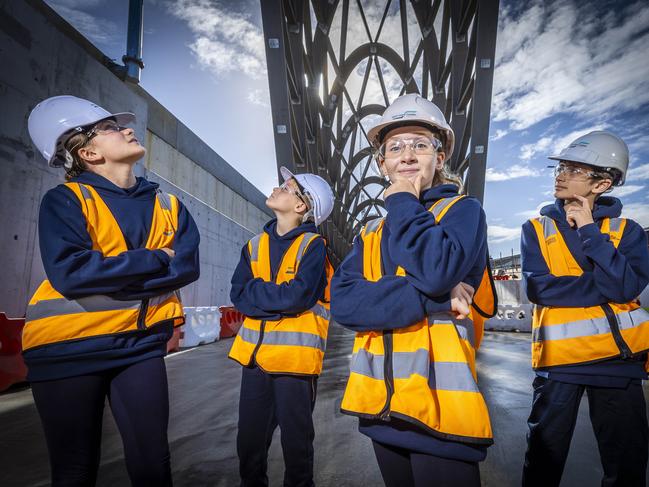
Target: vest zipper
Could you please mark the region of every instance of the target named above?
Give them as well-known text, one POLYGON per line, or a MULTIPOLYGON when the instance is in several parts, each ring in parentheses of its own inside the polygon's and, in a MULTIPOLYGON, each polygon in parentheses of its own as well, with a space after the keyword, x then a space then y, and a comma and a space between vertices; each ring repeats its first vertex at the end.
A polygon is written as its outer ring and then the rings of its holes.
POLYGON ((258 341, 252 353, 250 362, 255 364, 258 365, 256 361, 256 354, 262 343, 264 334, 266 321, 264 320, 263 320, 260 326, 260 333, 258 341))
POLYGON ((384 350, 384 380, 387 392, 386 402, 382 410, 378 414, 379 419, 386 421, 390 421, 390 409, 391 399, 394 392, 394 383, 392 361, 393 363, 393 334, 392 330, 384 330, 383 334, 384 350))
POLYGON ((146 330, 146 316, 148 309, 149 298, 147 298, 143 299, 141 303, 137 320, 137 328, 141 330, 146 330))
POLYGON ((619 328, 619 324, 615 315, 610 305, 606 303, 601 305, 601 306, 605 313, 610 326, 611 332, 616 344, 619 349, 621 353, 621 357, 624 359, 631 357, 633 354, 628 345, 624 340, 622 336, 619 328))

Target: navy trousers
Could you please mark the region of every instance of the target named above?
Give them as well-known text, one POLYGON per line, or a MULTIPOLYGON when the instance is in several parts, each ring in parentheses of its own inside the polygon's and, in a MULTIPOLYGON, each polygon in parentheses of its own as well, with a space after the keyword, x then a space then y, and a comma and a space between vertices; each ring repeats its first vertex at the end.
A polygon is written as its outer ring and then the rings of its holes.
POLYGON ((480 487, 480 476, 478 463, 443 458, 435 456, 411 451, 402 448, 374 441, 373 446, 382 477, 386 487, 480 487))
POLYGON ((645 401, 640 380, 632 381, 626 389, 589 386, 565 383, 537 376, 533 383, 534 391, 532 408, 528 421, 528 444, 524 466, 522 483, 524 487, 540 486, 545 487, 559 486, 576 422, 580 402, 585 389, 588 397, 591 423, 597 440, 604 473, 601 486, 646 487, 646 475, 649 434, 645 401))
POLYGON ((317 378, 313 376, 299 376, 268 374, 256 367, 242 369, 237 442, 237 450, 240 462, 241 487, 268 486, 267 467, 267 457, 273 434, 279 424, 281 435, 281 443, 285 464, 284 487, 313 487, 313 446, 314 432, 312 413, 315 403, 317 378))
POLYGON ((43 426, 51 463, 52 483, 53 487, 82 487, 95 486, 99 464, 104 405, 107 397, 116 423, 122 438, 127 469, 133 486, 142 487, 172 486, 170 456, 167 435, 169 408, 166 371, 163 357, 156 357, 126 367, 83 376, 31 383, 32 391, 43 426))

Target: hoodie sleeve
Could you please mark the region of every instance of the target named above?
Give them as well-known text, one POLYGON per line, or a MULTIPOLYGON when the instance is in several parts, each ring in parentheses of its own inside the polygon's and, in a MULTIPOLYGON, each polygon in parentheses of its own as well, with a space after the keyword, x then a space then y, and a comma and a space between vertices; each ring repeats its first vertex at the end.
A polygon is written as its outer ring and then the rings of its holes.
POLYGON ((609 301, 607 297, 603 295, 597 285, 594 273, 586 270, 581 276, 555 276, 551 274, 541 252, 537 235, 531 222, 527 221, 522 227, 521 242, 521 262, 523 278, 526 288, 528 299, 533 303, 544 306, 577 307, 584 307, 600 305, 609 301))
POLYGON ((387 215, 386 222, 390 231, 389 248, 392 259, 407 271, 407 279, 420 291, 428 296, 441 296, 448 293, 468 275, 472 273, 479 259, 483 259, 486 254, 486 218, 479 202, 473 198, 464 198, 451 207, 445 217, 437 224, 434 217, 419 201, 415 196, 408 193, 398 193, 387 197, 386 202, 387 215))
POLYGON ((356 237, 351 251, 335 272, 331 286, 331 311, 333 319, 342 326, 357 331, 396 329, 412 325, 432 313, 450 311, 450 297, 446 295, 431 299, 426 297, 414 287, 408 278, 400 276, 385 276, 375 282, 367 280, 363 274, 363 242, 360 237, 356 237))
POLYGON ((183 287, 197 280, 200 275, 199 252, 200 235, 194 219, 184 205, 178 200, 179 213, 178 218, 178 226, 174 240, 173 247, 175 254, 171 259, 168 266, 159 272, 145 277, 127 286, 122 290, 111 296, 117 299, 143 299, 174 291, 183 287))
POLYGON ((86 227, 86 221, 77 198, 66 186, 59 186, 47 192, 42 200, 39 215, 39 244, 45 272, 53 287, 66 298, 71 299, 97 294, 108 294, 116 292, 145 276, 149 276, 165 270, 169 266, 170 258, 161 250, 136 249, 126 251, 114 257, 104 257, 99 251, 93 250, 93 244, 86 227))
POLYGON ((280 284, 265 281, 254 277, 251 271, 247 245, 243 247, 241 259, 232 279, 231 299, 236 308, 245 315, 256 319, 277 320, 284 316, 294 316, 313 307, 323 295, 327 283, 325 262, 326 256, 326 247, 322 238, 317 238, 308 247, 299 265, 298 270, 294 278, 287 282, 280 284))
POLYGON ((649 282, 649 250, 645 233, 639 225, 632 220, 627 219, 626 227, 617 249, 615 247, 607 234, 602 233, 596 224, 585 225, 576 231, 581 239, 583 252, 594 264, 593 274, 597 288, 612 302, 625 303, 637 298, 649 282))

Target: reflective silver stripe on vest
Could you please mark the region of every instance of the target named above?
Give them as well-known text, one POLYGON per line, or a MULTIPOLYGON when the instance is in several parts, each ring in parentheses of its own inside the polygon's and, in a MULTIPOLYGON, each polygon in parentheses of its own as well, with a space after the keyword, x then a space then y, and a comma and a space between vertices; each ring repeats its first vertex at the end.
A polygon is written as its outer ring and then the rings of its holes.
POLYGON ((371 353, 364 349, 360 349, 352 355, 351 366, 350 368, 351 372, 375 379, 380 380, 384 379, 384 355, 376 355, 371 353))
POLYGON ((610 218, 609 221, 609 230, 611 233, 615 232, 619 232, 623 219, 621 218, 610 218))
POLYGON ((83 199, 88 199, 92 200, 93 198, 92 194, 88 188, 82 184, 77 183, 82 195, 85 198, 83 199))
MULTIPOLYGON (((610 325, 606 317, 602 317, 554 325, 542 326, 533 330, 533 341, 536 342, 558 340, 575 338, 599 335, 607 333, 611 333, 610 325)), ((649 314, 643 308, 639 308, 630 312, 623 312, 615 315, 618 321, 620 329, 629 329, 638 326, 643 323, 649 321, 649 314)))
POLYGON ((258 260, 259 244, 260 241, 263 235, 264 234, 259 234, 255 236, 250 240, 251 248, 251 253, 250 257, 251 261, 256 261, 258 260))
POLYGON ((168 211, 171 211, 171 206, 172 208, 170 195, 158 189, 156 192, 156 196, 159 202, 160 206, 164 209, 168 211))
POLYGON ((462 196, 458 196, 450 198, 444 198, 441 203, 437 204, 432 211, 433 216, 434 215, 436 222, 438 219, 440 214, 448 207, 456 201, 462 198, 462 196))
POLYGON ((471 346, 475 347, 475 333, 473 323, 470 319, 467 318, 462 320, 453 319, 448 313, 439 312, 441 313, 435 313, 428 316, 428 322, 429 326, 436 325, 442 325, 455 326, 458 334, 462 339, 469 341, 471 346))
MULTIPOLYGON (((392 353, 393 373, 393 379, 408 379, 411 375, 416 374, 426 378, 431 389, 453 391, 475 392, 479 391, 468 364, 463 362, 430 362, 429 353, 426 349, 420 349, 414 352, 396 352, 392 353)), ((361 349, 352 356, 351 372, 379 380, 384 380, 384 355, 373 355, 365 349, 361 349)))
POLYGON ((103 295, 97 295, 71 300, 62 298, 40 301, 33 305, 27 306, 26 320, 31 321, 56 316, 92 312, 137 309, 141 306, 141 301, 118 301, 103 295))
POLYGON ((149 307, 153 306, 157 306, 161 304, 168 299, 175 295, 178 300, 180 301, 180 297, 178 292, 169 292, 171 293, 166 293, 161 295, 150 298, 148 303, 149 307))
POLYGON ((330 320, 330 312, 327 308, 322 305, 318 303, 315 304, 310 310, 310 311, 328 321, 330 320))
POLYGON ((305 232, 302 240, 296 254, 296 261, 295 265, 296 270, 306 250, 307 246, 310 242, 311 238, 317 236, 318 234, 310 232, 305 232))
MULTIPOLYGON (((265 331, 262 342, 263 345, 277 345, 298 346, 314 348, 324 352, 326 347, 326 343, 324 339, 318 335, 300 332, 281 332, 277 331, 273 332, 265 331)), ((240 338, 248 343, 257 344, 259 340, 260 332, 243 326, 239 332, 240 338)))
MULTIPOLYGON (((61 298, 40 301, 33 305, 28 306, 26 314, 26 320, 29 321, 58 316, 91 312, 112 311, 118 311, 132 309, 138 309, 141 305, 143 301, 124 301, 116 300, 104 295, 96 295, 72 300, 61 298)), ((157 306, 173 296, 175 293, 166 293, 149 299, 149 307, 157 306)))
POLYGON ((551 236, 556 235, 557 231, 556 227, 552 219, 546 216, 542 216, 538 218, 543 227, 544 238, 547 239, 551 236))
POLYGON ((384 218, 380 217, 375 219, 368 222, 365 227, 365 234, 369 233, 373 233, 377 231, 379 226, 383 220, 383 219, 384 218))

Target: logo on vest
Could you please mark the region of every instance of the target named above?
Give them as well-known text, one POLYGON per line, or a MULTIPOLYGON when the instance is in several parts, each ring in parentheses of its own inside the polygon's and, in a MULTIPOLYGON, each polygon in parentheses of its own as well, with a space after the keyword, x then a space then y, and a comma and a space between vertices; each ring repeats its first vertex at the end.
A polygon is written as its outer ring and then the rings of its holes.
POLYGON ((174 232, 170 229, 166 229, 163 233, 164 236, 172 236, 174 232))
POLYGON ((286 269, 285 273, 288 274, 295 274, 295 269, 294 267, 290 267, 286 269))

